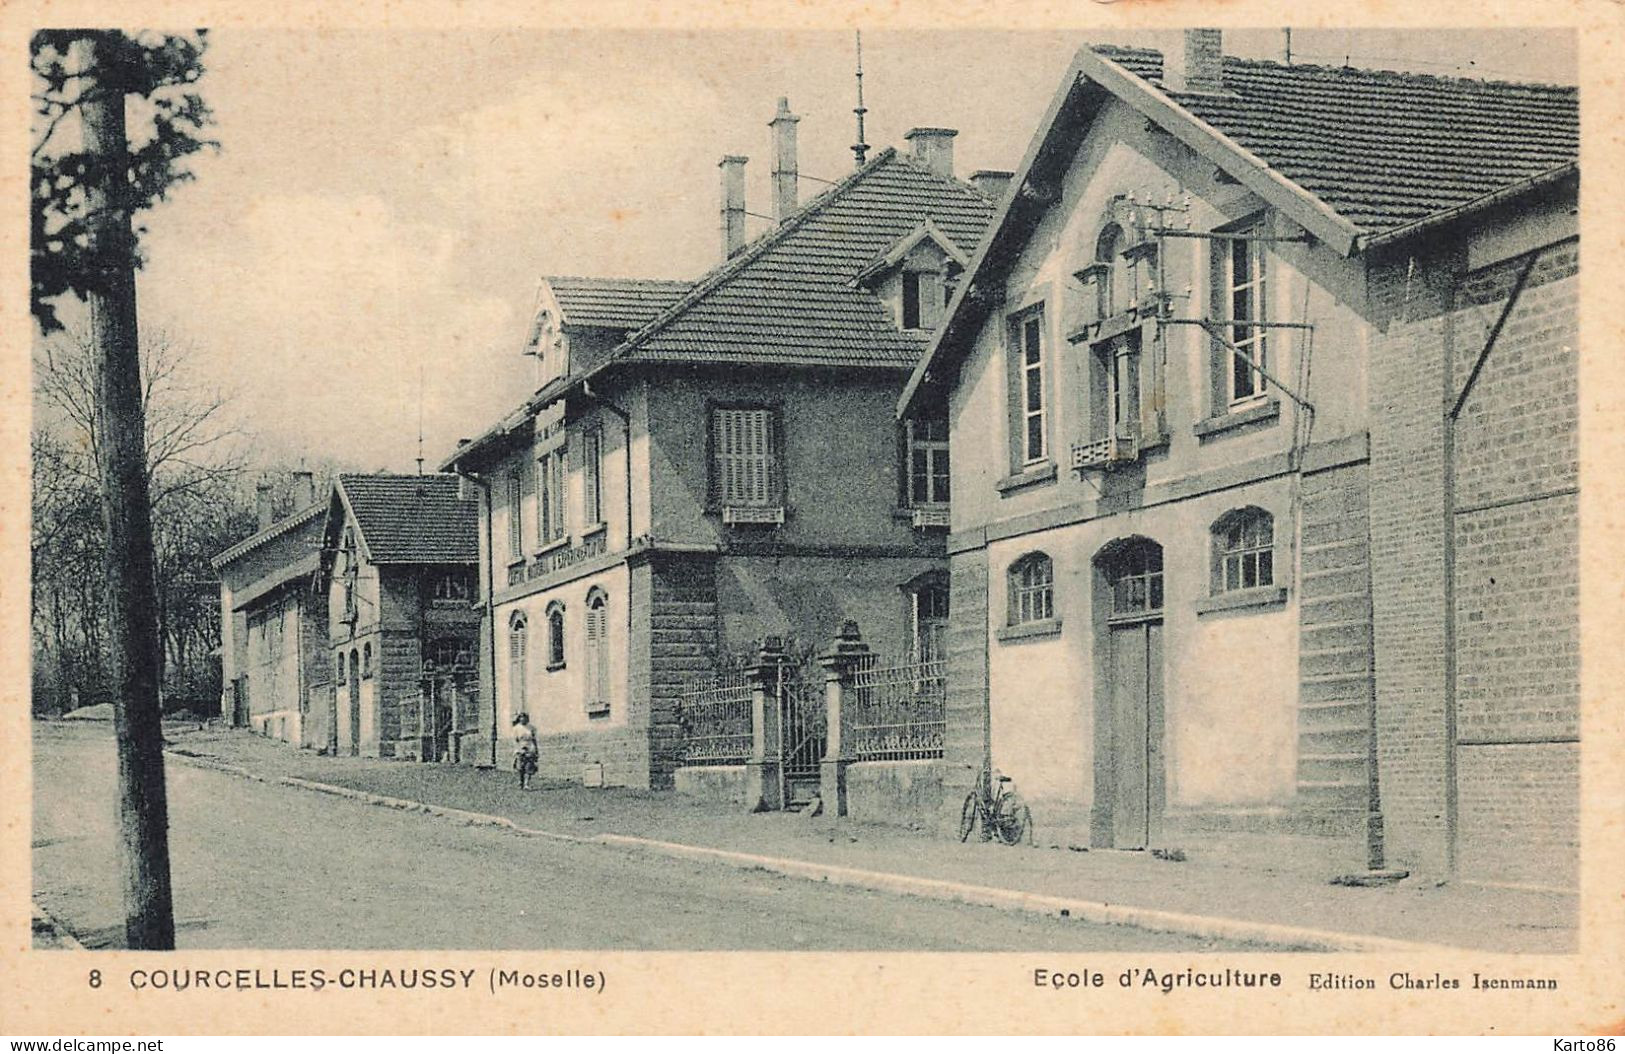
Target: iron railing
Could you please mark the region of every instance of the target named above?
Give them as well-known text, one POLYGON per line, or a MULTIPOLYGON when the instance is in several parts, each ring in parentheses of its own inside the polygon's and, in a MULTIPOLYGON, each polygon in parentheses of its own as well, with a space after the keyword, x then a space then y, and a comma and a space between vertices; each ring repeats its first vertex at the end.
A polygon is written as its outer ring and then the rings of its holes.
POLYGON ((678 696, 676 709, 680 740, 678 763, 683 766, 698 766, 742 764, 749 760, 752 752, 752 713, 753 683, 744 672, 721 673, 711 682, 682 690, 678 696))
POLYGON ((853 671, 851 688, 843 700, 843 737, 853 760, 864 761, 937 759, 943 757, 946 665, 943 660, 914 661, 896 665, 882 665, 879 657, 871 656, 853 671))

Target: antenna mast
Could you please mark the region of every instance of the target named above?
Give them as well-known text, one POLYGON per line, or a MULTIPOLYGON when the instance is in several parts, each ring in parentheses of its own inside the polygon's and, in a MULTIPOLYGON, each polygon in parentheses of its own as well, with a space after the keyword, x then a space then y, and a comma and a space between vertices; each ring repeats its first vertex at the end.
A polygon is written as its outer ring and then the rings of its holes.
POLYGON ((423 475, 424 458, 423 453, 424 436, 423 429, 424 397, 424 367, 420 362, 419 379, 417 455, 416 459, 418 475, 423 475))
POLYGON ((861 168, 865 163, 869 147, 865 140, 864 117, 867 111, 863 101, 863 76, 861 42, 861 30, 856 30, 856 61, 857 104, 853 111, 856 116, 857 141, 852 148, 855 156, 856 166, 861 168))

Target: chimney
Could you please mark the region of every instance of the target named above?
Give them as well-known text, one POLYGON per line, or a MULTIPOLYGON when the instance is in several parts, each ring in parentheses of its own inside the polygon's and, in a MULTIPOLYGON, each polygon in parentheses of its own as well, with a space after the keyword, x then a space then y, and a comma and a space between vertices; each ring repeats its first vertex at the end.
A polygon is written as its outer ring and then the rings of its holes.
POLYGON ((953 140, 958 134, 957 130, 946 128, 914 128, 904 135, 906 140, 910 142, 914 158, 934 173, 949 178, 953 177, 953 140))
POLYGON ((313 472, 306 470, 292 472, 293 491, 295 507, 295 511, 306 509, 315 503, 315 485, 313 472))
POLYGON ((256 499, 257 529, 263 531, 269 528, 274 521, 272 491, 270 483, 265 481, 261 481, 256 484, 256 499))
POLYGON ((746 242, 745 225, 745 174, 744 167, 748 159, 742 156, 729 155, 723 157, 719 163, 721 174, 721 233, 722 257, 725 261, 741 250, 746 242))
POLYGON ((1166 51, 1163 63, 1162 86, 1169 91, 1179 93, 1223 93, 1224 89, 1222 66, 1223 59, 1222 34, 1219 29, 1189 29, 1183 31, 1177 43, 1166 51))
POLYGON ((978 170, 970 175, 970 183, 986 196, 996 202, 1001 201, 1007 192, 1014 173, 1000 170, 978 170))
POLYGON ((797 132, 796 127, 799 117, 790 113, 787 97, 780 97, 776 115, 769 125, 773 132, 775 157, 773 175, 774 199, 774 217, 780 223, 785 222, 796 210, 798 198, 797 132))

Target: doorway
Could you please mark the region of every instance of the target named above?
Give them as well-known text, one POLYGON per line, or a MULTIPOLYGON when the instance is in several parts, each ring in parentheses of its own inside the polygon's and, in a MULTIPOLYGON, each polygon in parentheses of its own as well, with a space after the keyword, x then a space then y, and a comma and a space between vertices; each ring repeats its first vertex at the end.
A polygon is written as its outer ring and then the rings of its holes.
POLYGON ((1162 549, 1149 539, 1133 538, 1108 546, 1096 559, 1096 596, 1097 654, 1095 688, 1095 801, 1091 839, 1096 846, 1123 849, 1146 849, 1155 843, 1160 833, 1166 782, 1163 744, 1164 706, 1162 549))
POLYGON ((350 737, 349 752, 351 756, 358 756, 360 743, 361 702, 360 693, 361 682, 360 665, 358 651, 352 650, 349 657, 349 729, 350 737))

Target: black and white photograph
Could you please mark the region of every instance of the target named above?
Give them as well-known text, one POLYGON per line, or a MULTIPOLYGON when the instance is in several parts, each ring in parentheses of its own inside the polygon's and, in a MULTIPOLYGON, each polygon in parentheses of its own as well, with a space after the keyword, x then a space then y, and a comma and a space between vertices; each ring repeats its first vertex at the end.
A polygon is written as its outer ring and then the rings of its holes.
MULTIPOLYGON (((337 953, 295 983, 347 999, 439 988, 457 1016, 513 987, 640 1002, 616 954, 695 952, 696 979, 764 953, 819 985, 903 953, 1006 953, 946 960, 1009 988, 995 1017, 941 1029, 1015 1028, 1030 992, 1105 986, 1124 999, 1292 1000, 1305 1016, 1379 1017, 1383 999, 1447 998, 1446 1032, 1582 1017, 1584 963, 1616 938, 1586 922, 1582 853, 1618 848, 1619 775, 1582 779, 1582 743, 1614 689, 1582 671, 1582 573, 1618 577, 1582 526, 1582 434, 1618 434, 1601 393, 1581 383, 1581 95, 1585 37, 1575 24, 1286 26, 1291 13, 1224 26, 967 24, 849 12, 822 25, 482 21, 254 24, 132 4, 83 29, 39 6, 28 25, 30 313, 10 312, 15 477, 4 526, 30 546, 7 595, 18 697, 6 788, 31 915, 24 970, 60 963, 76 1001, 87 970, 171 1013, 242 981, 220 963, 289 976, 299 951, 337 953)), ((1076 996, 1034 1004, 1052 1029, 1162 1032, 1155 1018, 1104 1022, 1076 996)), ((1614 322, 1587 308, 1588 347, 1601 356, 1614 322)), ((774 1031, 750 1011, 710 1031, 774 1031)), ((0 1033, 51 1027, 34 1004, 0 1033)), ((557 1028, 503 1019, 464 1029, 557 1028)))

